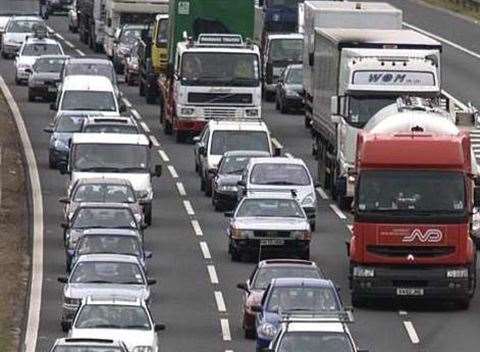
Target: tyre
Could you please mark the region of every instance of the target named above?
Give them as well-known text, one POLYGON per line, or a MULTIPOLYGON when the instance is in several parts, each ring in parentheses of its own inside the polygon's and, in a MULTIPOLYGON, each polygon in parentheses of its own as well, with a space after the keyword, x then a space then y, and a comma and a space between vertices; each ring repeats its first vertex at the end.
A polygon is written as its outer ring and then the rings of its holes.
POLYGON ((286 104, 287 103, 282 100, 280 100, 280 111, 283 115, 284 114, 288 113, 288 108, 286 104))
POLYGON ((241 261, 241 253, 235 249, 234 249, 232 245, 230 243, 230 248, 229 250, 231 258, 232 261, 237 262, 241 261))
POLYGON ((16 77, 18 76, 15 76, 15 84, 17 85, 21 85, 21 80, 16 77))
POLYGON ((275 93, 273 92, 265 91, 265 99, 267 102, 271 102, 274 101, 275 97, 275 93))
POLYGON ((149 204, 145 204, 144 210, 144 214, 145 222, 149 227, 152 223, 152 207, 151 203, 149 204))
POLYGON ((209 197, 212 196, 212 180, 208 178, 208 176, 206 177, 205 192, 205 196, 209 197))
POLYGON ((205 191, 206 182, 205 181, 203 177, 204 176, 201 176, 200 181, 200 189, 201 191, 205 191))
POLYGON ((306 115, 304 119, 304 124, 306 128, 310 128, 311 127, 311 123, 310 118, 309 119, 306 115))
POLYGON ((31 102, 35 101, 35 95, 32 93, 30 89, 28 91, 28 101, 31 102))
POLYGON ((356 308, 360 308, 365 306, 365 299, 360 297, 354 293, 352 291, 351 298, 352 306, 356 308))
POLYGON ((143 83, 142 79, 140 79, 139 84, 139 95, 141 96, 145 96, 145 87, 143 83))
POLYGON ((53 157, 52 153, 49 153, 49 168, 51 169, 55 169, 57 166, 54 158, 53 157))
POLYGON ((62 330, 63 332, 67 333, 69 331, 69 327, 67 323, 68 322, 63 321, 61 322, 62 330))
POLYGON ((256 333, 255 329, 245 329, 244 331, 244 335, 246 339, 255 339, 256 337, 256 333))
POLYGON ((474 297, 476 289, 477 278, 476 280, 477 272, 476 267, 477 259, 476 254, 473 263, 470 265, 469 270, 469 290, 468 294, 469 298, 470 298, 474 297))
POLYGON ((163 129, 165 134, 168 135, 172 135, 172 130, 173 132, 172 125, 167 119, 164 120, 163 129))
POLYGON ((311 231, 314 232, 316 229, 316 223, 314 220, 311 224, 310 222, 311 231))
POLYGON ((280 104, 278 98, 278 94, 275 100, 275 108, 276 110, 280 110, 280 104))

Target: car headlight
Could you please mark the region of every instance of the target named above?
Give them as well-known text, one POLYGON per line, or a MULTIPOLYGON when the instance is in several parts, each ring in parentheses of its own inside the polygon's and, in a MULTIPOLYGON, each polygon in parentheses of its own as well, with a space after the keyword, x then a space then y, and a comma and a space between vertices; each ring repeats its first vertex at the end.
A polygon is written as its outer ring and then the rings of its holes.
POLYGON ((138 346, 134 347, 134 348, 132 352, 152 352, 153 350, 151 346, 138 346))
POLYGON ((356 277, 373 277, 375 276, 375 272, 373 268, 363 267, 358 266, 353 268, 353 276, 356 277))
POLYGON ((192 115, 195 113, 195 109, 193 108, 181 108, 181 115, 187 116, 191 116, 192 115))
POLYGON ((446 273, 447 278, 468 278, 468 269, 466 268, 457 268, 455 269, 448 269, 446 273))
POLYGON ((65 297, 64 300, 65 304, 72 305, 80 305, 81 303, 81 299, 77 298, 73 298, 65 297))
POLYGON ((297 91, 289 89, 286 89, 285 94, 288 96, 299 96, 299 93, 297 91))
POLYGON ((301 205, 304 207, 315 207, 315 203, 316 201, 315 197, 313 193, 311 193, 305 197, 302 201, 301 205))
POLYGON ((269 323, 264 323, 257 329, 257 333, 260 338, 268 339, 269 340, 273 339, 277 331, 277 328, 273 325, 269 323))
POLYGON ((246 109, 245 112, 245 116, 248 117, 258 117, 259 115, 259 110, 257 109, 246 109))
POLYGON ((69 147, 64 141, 57 139, 54 142, 54 147, 55 149, 59 149, 68 150, 69 148, 69 147))
POLYGON ((219 191, 232 192, 236 192, 237 190, 237 186, 231 185, 220 185, 219 187, 219 191))
POLYGON ((249 230, 245 230, 237 229, 233 228, 235 229, 232 229, 232 233, 231 235, 232 239, 245 239, 249 237, 253 237, 253 231, 249 230))
POLYGON ((296 231, 292 231, 292 236, 294 239, 301 240, 311 240, 311 232, 307 230, 300 230, 296 231))

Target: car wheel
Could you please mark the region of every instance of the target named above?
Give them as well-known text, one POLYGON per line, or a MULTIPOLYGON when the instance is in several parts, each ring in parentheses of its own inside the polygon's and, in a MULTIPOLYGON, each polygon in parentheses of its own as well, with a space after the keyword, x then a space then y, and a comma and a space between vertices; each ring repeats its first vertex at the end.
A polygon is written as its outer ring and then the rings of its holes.
POLYGON ((364 307, 366 303, 364 298, 359 297, 355 294, 352 291, 351 299, 352 305, 353 307, 358 308, 364 307))
POLYGON ((145 212, 144 216, 145 218, 145 222, 149 227, 152 223, 152 205, 150 204, 145 204, 144 212, 145 212))
POLYGON ((139 95, 141 96, 145 96, 145 87, 142 80, 140 78, 139 85, 139 95))
POLYGON ((230 247, 230 251, 231 259, 232 261, 237 262, 241 261, 241 253, 240 253, 235 249, 232 247, 230 247))
POLYGON ((245 338, 250 339, 255 339, 256 337, 256 333, 255 329, 246 329, 245 328, 244 333, 245 338))
POLYGON ((165 119, 164 121, 163 128, 165 134, 167 135, 171 135, 172 133, 172 126, 170 122, 171 121, 169 121, 165 119))
POLYGON ((57 167, 56 162, 52 154, 53 153, 49 153, 49 168, 51 169, 55 169, 57 167))
POLYGON ((205 196, 210 197, 212 194, 212 181, 207 175, 206 177, 205 192, 205 196))
POLYGON ((278 99, 278 95, 277 93, 275 100, 275 109, 278 110, 280 109, 280 104, 278 99))
POLYGON ((16 85, 20 85, 21 84, 21 80, 19 79, 18 78, 16 74, 15 79, 15 83, 16 85))
POLYGON ((203 177, 203 175, 201 175, 200 178, 200 189, 201 191, 205 191, 205 181, 203 177))
POLYGON ((280 99, 280 110, 282 114, 286 114, 288 112, 288 108, 286 103, 287 102, 282 99, 280 99))
POLYGON ((30 88, 28 91, 28 100, 29 102, 33 102, 35 99, 35 95, 31 92, 30 88))

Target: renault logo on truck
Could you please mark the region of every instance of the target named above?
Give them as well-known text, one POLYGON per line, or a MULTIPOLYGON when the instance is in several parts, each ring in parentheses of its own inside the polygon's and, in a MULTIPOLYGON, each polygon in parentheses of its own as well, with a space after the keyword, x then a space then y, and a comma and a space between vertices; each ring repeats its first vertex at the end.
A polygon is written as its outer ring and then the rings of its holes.
POLYGON ((440 230, 436 229, 429 229, 422 233, 422 231, 418 229, 414 229, 409 235, 405 236, 402 240, 402 242, 413 242, 416 240, 423 242, 435 243, 441 241, 443 237, 443 233, 440 230))

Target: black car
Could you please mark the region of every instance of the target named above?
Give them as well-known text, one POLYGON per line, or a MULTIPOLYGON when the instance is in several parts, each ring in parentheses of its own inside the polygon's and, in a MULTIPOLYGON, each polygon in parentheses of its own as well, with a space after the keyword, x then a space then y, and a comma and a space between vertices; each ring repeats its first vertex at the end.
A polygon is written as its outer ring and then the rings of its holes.
POLYGON ((44 56, 40 56, 35 62, 32 69, 28 69, 30 74, 28 81, 28 97, 29 101, 33 101, 38 97, 44 100, 53 101, 57 98, 57 86, 60 82, 60 73, 68 56, 56 55, 46 55, 44 56))
POLYGON ((64 12, 68 11, 70 5, 72 4, 73 0, 47 0, 47 10, 49 14, 52 14, 56 12, 64 12))
POLYGON ((218 170, 212 184, 212 203, 216 210, 230 210, 234 208, 237 202, 237 182, 241 180, 242 173, 249 160, 253 157, 268 157, 271 155, 267 152, 259 151, 230 151, 225 153, 219 163, 218 170))
POLYGON ((296 64, 287 66, 283 72, 276 86, 276 109, 280 110, 282 114, 294 110, 299 110, 304 108, 304 99, 302 94, 303 90, 303 66, 296 64))

